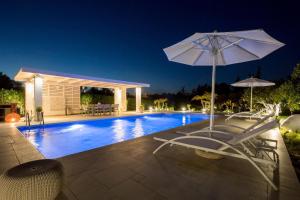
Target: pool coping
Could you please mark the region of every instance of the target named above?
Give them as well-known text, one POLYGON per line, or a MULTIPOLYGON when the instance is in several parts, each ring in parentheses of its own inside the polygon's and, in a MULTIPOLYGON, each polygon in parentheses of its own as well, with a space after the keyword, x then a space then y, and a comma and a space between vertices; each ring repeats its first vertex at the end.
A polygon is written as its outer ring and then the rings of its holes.
MULTIPOLYGON (((0 168, 1 172, 5 171, 5 170, 18 164, 33 160, 42 159, 41 156, 43 156, 19 131, 16 127, 12 127, 8 124, 0 124, 0 137, 8 138, 12 141, 7 143, 0 142, 0 159, 1 157, 0 168), (30 153, 26 154, 22 151, 28 152, 30 153)), ((279 149, 281 164, 284 167, 281 167, 279 172, 281 181, 281 191, 277 199, 288 199, 289 195, 294 194, 288 191, 295 191, 296 194, 300 191, 294 188, 299 188, 299 183, 297 178, 285 145, 283 143, 282 149, 279 149), (288 193, 288 196, 284 196, 288 193), (292 171, 289 170, 292 169, 292 171)), ((99 151, 105 151, 105 149, 111 149, 115 145, 124 145, 124 143, 132 143, 133 139, 128 141, 123 141, 116 144, 113 144, 70 155, 59 158, 58 160, 67 160, 76 157, 78 158, 83 157, 88 154, 99 151)), ((68 184, 64 186, 63 192, 68 199, 77 199, 70 191, 69 185, 68 184)), ((166 132, 166 130, 154 133, 150 135, 143 136, 136 139, 137 140, 141 140, 151 136, 155 134, 161 134, 162 132, 166 132)), ((192 123, 193 124, 186 125, 186 127, 197 126, 198 123, 208 122, 208 120, 204 120, 204 121, 192 123)), ((180 128, 181 127, 176 127, 172 129, 168 129, 168 131, 173 131, 171 130, 180 128)), ((283 141, 281 135, 279 139, 282 144, 283 141)), ((272 196, 271 194, 271 199, 273 199, 272 196)))

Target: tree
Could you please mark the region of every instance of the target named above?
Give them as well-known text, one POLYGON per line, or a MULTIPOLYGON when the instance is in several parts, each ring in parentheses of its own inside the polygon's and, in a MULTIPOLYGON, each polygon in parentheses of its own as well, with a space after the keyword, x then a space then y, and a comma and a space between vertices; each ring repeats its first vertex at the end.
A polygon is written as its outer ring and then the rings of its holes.
POLYGON ((299 80, 300 78, 300 64, 297 64, 294 68, 292 73, 291 76, 291 80, 294 81, 299 80))
MULTIPOLYGON (((300 110, 300 65, 298 64, 294 69, 289 80, 277 82, 277 88, 272 87, 256 88, 253 91, 253 103, 254 107, 258 108, 260 106, 264 106, 265 108, 272 109, 276 108, 277 111, 279 107, 283 114, 288 114, 286 113, 292 114, 300 110)), ((242 97, 243 100, 249 104, 250 94, 250 89, 246 89, 242 97)))
POLYGON ((24 114, 25 102, 24 96, 25 96, 23 91, 19 90, 9 89, 2 89, 4 88, 0 89, 0 104, 10 104, 15 103, 20 110, 20 113, 23 114, 24 114))
POLYGON ((273 95, 275 103, 276 102, 280 102, 283 109, 285 109, 289 110, 292 115, 295 111, 300 109, 300 96, 299 92, 297 92, 296 88, 292 81, 287 81, 281 85, 280 86, 274 93, 273 95))
POLYGON ((282 111, 284 112, 287 110, 292 114, 296 111, 300 111, 300 64, 297 64, 294 68, 292 74, 291 72, 290 80, 288 80, 282 83, 276 90, 271 93, 271 97, 273 97, 273 101, 279 103, 280 103, 282 111))
MULTIPOLYGON (((211 97, 211 93, 207 92, 203 92, 205 93, 202 95, 197 95, 192 98, 192 101, 200 101, 203 109, 210 109, 210 103, 211 97)), ((217 94, 215 94, 215 97, 217 97, 217 94)))
POLYGON ((184 85, 177 94, 178 95, 184 95, 182 96, 186 95, 186 91, 184 85))
POLYGON ((166 98, 161 98, 154 100, 154 104, 155 106, 158 110, 162 110, 167 108, 167 103, 168 99, 166 98))
POLYGON ((92 103, 93 98, 92 94, 81 94, 81 104, 84 105, 88 105, 92 103))
POLYGON ((21 89, 21 84, 15 81, 10 79, 7 75, 2 72, 0 72, 0 89, 21 89))
MULTIPOLYGON (((253 107, 256 111, 257 110, 264 108, 268 109, 277 107, 281 104, 281 100, 278 98, 280 91, 278 91, 278 88, 270 87, 258 87, 253 90, 253 107)), ((250 101, 250 88, 246 88, 242 97, 240 103, 245 105, 247 109, 249 109, 250 101)))
POLYGON ((236 105, 236 104, 229 99, 224 103, 223 104, 226 108, 226 110, 224 111, 229 112, 233 112, 233 110, 236 105))
POLYGON ((294 69, 291 75, 291 80, 292 82, 295 86, 296 91, 299 93, 300 91, 300 64, 297 64, 294 69))

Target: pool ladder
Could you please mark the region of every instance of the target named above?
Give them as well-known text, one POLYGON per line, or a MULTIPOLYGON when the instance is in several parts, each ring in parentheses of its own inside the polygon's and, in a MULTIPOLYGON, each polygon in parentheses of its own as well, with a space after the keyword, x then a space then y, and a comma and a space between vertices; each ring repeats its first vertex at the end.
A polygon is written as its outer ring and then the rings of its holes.
MULTIPOLYGON (((32 116, 31 118, 28 112, 26 112, 25 117, 25 122, 27 127, 30 127, 31 126, 31 122, 32 116)), ((40 112, 38 113, 39 117, 37 118, 41 119, 39 121, 39 125, 43 125, 45 124, 44 121, 44 116, 43 112, 40 112)))
POLYGON ((26 112, 25 115, 25 122, 27 127, 30 127, 31 125, 30 121, 31 122, 30 116, 28 112, 26 112))
POLYGON ((42 125, 46 124, 44 122, 44 113, 42 112, 39 113, 40 117, 40 122, 39 120, 40 126, 42 123, 42 125))

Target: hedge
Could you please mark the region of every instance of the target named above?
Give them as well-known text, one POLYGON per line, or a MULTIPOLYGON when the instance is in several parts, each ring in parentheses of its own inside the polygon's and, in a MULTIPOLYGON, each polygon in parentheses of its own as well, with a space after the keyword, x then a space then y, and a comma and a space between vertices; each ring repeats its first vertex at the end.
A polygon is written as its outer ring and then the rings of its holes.
POLYGON ((0 89, 0 104, 10 104, 15 103, 17 104, 17 108, 20 109, 20 113, 23 114, 24 114, 25 106, 24 91, 11 89, 10 90, 6 89, 0 89))

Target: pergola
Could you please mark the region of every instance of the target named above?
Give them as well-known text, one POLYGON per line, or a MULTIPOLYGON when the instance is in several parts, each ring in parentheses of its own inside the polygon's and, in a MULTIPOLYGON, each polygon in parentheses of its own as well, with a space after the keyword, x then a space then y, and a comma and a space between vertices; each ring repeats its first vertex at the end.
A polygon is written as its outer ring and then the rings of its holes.
POLYGON ((14 79, 25 83, 25 109, 29 112, 34 112, 37 107, 42 107, 45 115, 62 115, 66 113, 67 108, 69 113, 75 114, 80 112, 80 86, 88 87, 109 88, 114 90, 114 103, 119 104, 119 108, 121 112, 127 111, 126 92, 128 88, 135 88, 136 96, 136 110, 138 111, 141 105, 141 87, 150 87, 149 84, 107 79, 102 78, 55 72, 28 68, 21 68, 14 79))

